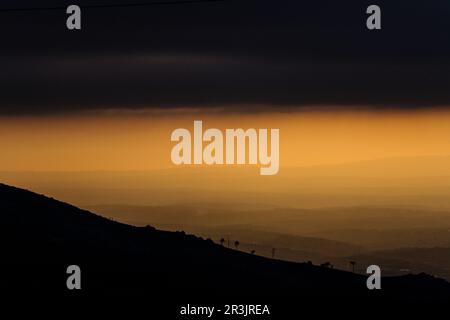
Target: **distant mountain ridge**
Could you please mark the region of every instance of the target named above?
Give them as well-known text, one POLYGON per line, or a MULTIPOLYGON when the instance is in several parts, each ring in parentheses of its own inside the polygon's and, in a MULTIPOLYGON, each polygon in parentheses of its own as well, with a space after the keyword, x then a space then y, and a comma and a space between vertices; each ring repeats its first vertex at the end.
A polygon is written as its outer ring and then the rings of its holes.
POLYGON ((1 285, 11 292, 33 291, 42 294, 68 294, 65 284, 67 265, 79 264, 83 273, 83 295, 129 295, 150 296, 166 294, 172 296, 198 295, 203 296, 228 295, 248 297, 293 296, 317 297, 322 296, 339 297, 343 296, 405 298, 450 298, 450 283, 425 275, 383 278, 383 290, 376 292, 366 290, 366 276, 311 265, 287 262, 264 258, 222 247, 209 240, 205 240, 179 232, 169 232, 159 231, 149 226, 140 228, 116 222, 56 200, 24 190, 0 184, 0 217, 3 231, 1 235, 5 247, 0 265, 4 268, 5 280, 1 285), (27 276, 32 269, 33 276, 27 276))

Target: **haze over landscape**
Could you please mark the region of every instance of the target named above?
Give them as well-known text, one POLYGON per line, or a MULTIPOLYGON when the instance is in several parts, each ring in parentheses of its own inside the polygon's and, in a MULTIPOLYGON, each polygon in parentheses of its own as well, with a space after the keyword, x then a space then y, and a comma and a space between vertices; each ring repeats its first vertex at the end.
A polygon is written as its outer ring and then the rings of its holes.
POLYGON ((109 218, 139 226, 151 225, 166 230, 181 230, 218 241, 222 238, 241 241, 240 250, 270 257, 275 247, 277 258, 302 262, 310 260, 318 265, 330 261, 336 268, 350 270, 349 261, 358 261, 360 272, 367 265, 378 262, 387 274, 400 274, 423 271, 450 279, 450 261, 446 258, 450 250, 450 156, 437 152, 450 149, 448 140, 447 113, 386 114, 359 112, 342 114, 338 113, 312 113, 234 116, 235 115, 208 116, 205 122, 208 126, 265 127, 279 126, 281 130, 281 167, 278 176, 260 177, 255 166, 176 167, 170 164, 170 130, 175 127, 189 127, 196 116, 187 115, 175 117, 155 116, 119 118, 110 115, 84 119, 21 118, 3 120, 1 143, 9 145, 8 152, 0 161, 4 170, 0 174, 1 182, 30 189, 99 213, 109 218), (23 126, 18 135, 8 135, 14 126, 23 126))

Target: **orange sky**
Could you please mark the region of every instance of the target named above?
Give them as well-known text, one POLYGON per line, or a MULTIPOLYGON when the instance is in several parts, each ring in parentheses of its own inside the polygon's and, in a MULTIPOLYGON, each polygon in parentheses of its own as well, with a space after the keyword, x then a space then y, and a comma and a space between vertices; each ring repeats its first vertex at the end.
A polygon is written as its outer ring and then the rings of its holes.
POLYGON ((174 129, 184 127, 192 130, 193 120, 203 120, 204 129, 214 127, 222 129, 229 128, 280 128, 280 167, 303 166, 349 162, 369 159, 395 157, 431 155, 450 155, 450 112, 435 112, 392 113, 386 112, 355 112, 349 113, 339 112, 309 113, 251 114, 227 115, 221 114, 123 115, 97 115, 83 116, 12 118, 0 118, 0 144, 2 148, 0 160, 0 171, 30 170, 37 171, 128 170, 150 170, 171 167, 170 152, 174 144, 170 140, 170 134, 174 129))

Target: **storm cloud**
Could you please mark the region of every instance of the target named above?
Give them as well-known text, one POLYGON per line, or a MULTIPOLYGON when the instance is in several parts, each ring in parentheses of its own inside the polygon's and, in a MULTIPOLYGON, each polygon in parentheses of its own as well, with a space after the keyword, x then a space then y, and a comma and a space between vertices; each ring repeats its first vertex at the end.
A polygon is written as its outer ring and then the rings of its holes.
MULTIPOLYGON (((300 1, 232 0, 206 3, 104 8, 82 8, 86 4, 133 3, 125 0, 104 1, 77 1, 82 10, 82 31, 68 31, 65 26, 66 13, 63 9, 0 12, 0 114, 7 115, 64 113, 109 109, 204 108, 219 107, 225 110, 239 111, 276 109, 285 110, 331 107, 345 109, 351 108, 394 109, 445 108, 450 107, 450 4, 446 1, 376 1, 382 9, 382 30, 370 31, 366 28, 366 8, 372 1, 300 1)), ((32 1, 2 1, 0 9, 37 7, 32 1)), ((42 8, 61 7, 74 1, 39 1, 42 8)))

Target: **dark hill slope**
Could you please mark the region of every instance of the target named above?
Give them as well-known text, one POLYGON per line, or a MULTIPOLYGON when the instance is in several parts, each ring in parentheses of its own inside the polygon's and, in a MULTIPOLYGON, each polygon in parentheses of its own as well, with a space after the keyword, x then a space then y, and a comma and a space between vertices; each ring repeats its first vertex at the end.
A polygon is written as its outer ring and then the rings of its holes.
POLYGON ((382 280, 383 291, 370 293, 365 286, 366 277, 345 272, 304 264, 292 263, 264 258, 225 248, 203 239, 187 235, 182 232, 163 232, 150 227, 139 228, 115 222, 67 204, 24 190, 0 184, 0 210, 2 253, 1 264, 5 278, 0 285, 10 291, 49 294, 70 293, 66 288, 66 268, 73 263, 81 267, 83 288, 79 294, 102 295, 133 295, 150 296, 168 294, 172 296, 202 296, 213 297, 217 295, 248 296, 332 296, 342 297, 347 295, 408 298, 450 297, 450 285, 445 281, 424 275, 388 278, 382 280))

